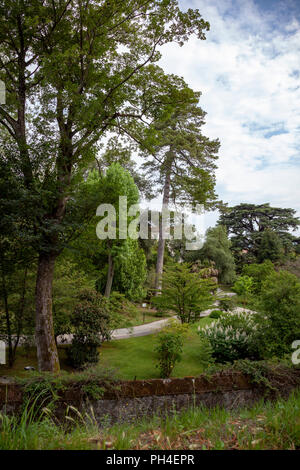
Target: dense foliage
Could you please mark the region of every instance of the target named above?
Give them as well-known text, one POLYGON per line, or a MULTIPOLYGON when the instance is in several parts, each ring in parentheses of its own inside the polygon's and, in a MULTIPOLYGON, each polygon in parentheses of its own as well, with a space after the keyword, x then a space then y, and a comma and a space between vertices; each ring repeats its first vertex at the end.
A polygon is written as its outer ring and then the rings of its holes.
POLYGON ((262 343, 267 354, 281 357, 286 353, 290 353, 292 342, 300 338, 300 283, 298 278, 294 275, 286 271, 279 271, 271 274, 263 281, 259 301, 259 309, 261 320, 262 343))
POLYGON ((175 364, 181 360, 182 354, 183 342, 184 336, 187 331, 187 325, 179 325, 174 322, 170 322, 157 336, 156 340, 157 344, 155 348, 157 354, 158 362, 157 368, 158 367, 160 371, 160 376, 163 378, 168 378, 171 374, 175 364))
POLYGON ((245 312, 237 313, 226 312, 212 323, 203 328, 199 328, 199 335, 201 339, 204 338, 209 341, 212 349, 212 356, 216 361, 221 363, 232 362, 238 359, 245 359, 243 358, 255 359, 259 358, 258 338, 257 333, 258 325, 256 319, 250 314, 245 312))
POLYGON ((271 259, 271 261, 278 261, 283 255, 293 252, 298 244, 298 239, 291 234, 289 230, 296 230, 300 223, 299 218, 295 217, 296 211, 289 208, 280 208, 272 207, 267 203, 259 205, 242 203, 236 206, 228 208, 222 208, 219 223, 226 226, 232 242, 232 248, 234 252, 237 263, 241 265, 267 259, 271 259))
POLYGON ((220 283, 231 285, 235 279, 235 263, 233 255, 231 251, 231 242, 228 238, 225 226, 215 226, 217 227, 211 228, 207 231, 204 245, 200 253, 200 259, 213 261, 218 272, 218 279, 220 283))
POLYGON ((191 268, 188 264, 182 263, 168 266, 165 270, 163 277, 163 288, 160 294, 152 299, 155 306, 164 311, 174 311, 178 316, 182 323, 189 323, 195 321, 199 316, 200 312, 208 308, 212 301, 212 296, 211 291, 217 287, 208 279, 201 279, 198 273, 191 272, 191 268))
POLYGON ((98 349, 103 341, 110 339, 110 315, 108 302, 104 297, 92 290, 84 290, 78 296, 79 302, 75 308, 72 317, 72 324, 74 333, 72 343, 70 347, 67 351, 69 360, 72 366, 76 368, 81 368, 93 363, 97 363, 99 358, 99 353, 98 349))

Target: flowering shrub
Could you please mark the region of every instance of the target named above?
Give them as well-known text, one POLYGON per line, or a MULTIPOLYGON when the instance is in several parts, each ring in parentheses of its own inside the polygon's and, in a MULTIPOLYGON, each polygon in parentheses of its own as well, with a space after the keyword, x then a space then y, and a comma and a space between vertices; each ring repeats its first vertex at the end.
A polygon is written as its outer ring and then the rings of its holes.
POLYGON ((257 359, 259 355, 258 340, 257 330, 258 326, 255 318, 253 314, 245 312, 236 313, 228 312, 223 314, 215 321, 201 329, 198 327, 198 333, 200 337, 209 341, 213 351, 213 358, 218 362, 224 363, 246 358, 253 359, 257 359))

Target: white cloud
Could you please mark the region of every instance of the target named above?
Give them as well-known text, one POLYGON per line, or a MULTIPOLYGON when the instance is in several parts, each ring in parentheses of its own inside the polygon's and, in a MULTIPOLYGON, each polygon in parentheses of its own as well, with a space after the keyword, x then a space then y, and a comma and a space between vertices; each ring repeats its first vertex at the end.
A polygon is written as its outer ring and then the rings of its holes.
POLYGON ((299 167, 298 162, 300 146, 299 138, 300 130, 300 32, 299 23, 295 17, 283 22, 278 11, 262 12, 252 0, 226 0, 211 2, 211 0, 195 0, 190 2, 184 1, 184 7, 198 8, 204 19, 210 21, 211 29, 205 42, 192 38, 182 49, 175 45, 169 45, 162 48, 163 56, 160 63, 167 72, 181 75, 193 89, 202 91, 201 106, 208 114, 203 132, 211 138, 220 138, 221 145, 217 176, 217 188, 220 198, 232 205, 240 202, 269 203, 282 207, 293 207, 300 212, 299 167), (282 133, 272 135, 276 131, 282 133))

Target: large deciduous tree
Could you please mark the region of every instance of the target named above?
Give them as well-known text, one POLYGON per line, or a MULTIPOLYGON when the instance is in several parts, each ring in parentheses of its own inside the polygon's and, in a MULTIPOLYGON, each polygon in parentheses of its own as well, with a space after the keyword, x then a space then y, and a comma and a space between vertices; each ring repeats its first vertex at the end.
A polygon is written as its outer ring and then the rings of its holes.
POLYGON ((205 38, 204 33, 209 27, 197 10, 180 11, 177 0, 94 0, 62 0, 58 1, 42 0, 1 0, 0 5, 0 78, 6 85, 7 103, 0 106, 1 139, 6 139, 8 135, 16 148, 16 153, 5 158, 12 159, 14 170, 20 177, 24 207, 31 208, 28 224, 38 259, 36 290, 36 339, 39 370, 59 371, 59 360, 54 339, 52 309, 52 281, 56 258, 74 232, 74 219, 76 212, 69 209, 72 204, 72 193, 81 172, 96 151, 95 146, 107 130, 114 130, 121 122, 123 127, 142 118, 148 112, 139 106, 140 101, 135 99, 140 91, 138 77, 143 77, 143 69, 160 58, 157 48, 172 41, 183 44, 193 32, 201 39, 205 38))

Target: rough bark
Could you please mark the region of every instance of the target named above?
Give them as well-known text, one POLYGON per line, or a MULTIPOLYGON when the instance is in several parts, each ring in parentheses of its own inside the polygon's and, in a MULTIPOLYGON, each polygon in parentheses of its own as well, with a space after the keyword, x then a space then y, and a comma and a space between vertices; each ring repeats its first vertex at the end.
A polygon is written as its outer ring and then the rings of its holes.
MULTIPOLYGON (((165 241, 163 234, 162 220, 160 217, 159 226, 159 233, 158 248, 157 259, 156 270, 155 283, 156 295, 158 295, 161 290, 162 285, 161 282, 161 275, 162 277, 164 259, 165 241)), ((171 171, 170 166, 167 170, 165 178, 163 194, 163 200, 162 209, 166 209, 168 207, 170 195, 170 191, 171 171)))
POLYGON ((21 293, 20 296, 19 306, 18 310, 17 319, 17 329, 15 342, 13 348, 13 361, 15 360, 16 352, 20 340, 20 336, 22 332, 23 326, 23 319, 25 307, 26 285, 28 268, 26 267, 25 266, 21 293))
POLYGON ((105 297, 109 297, 111 293, 112 283, 113 283, 114 271, 114 262, 113 258, 111 254, 109 254, 108 257, 108 270, 106 286, 105 291, 105 297))
POLYGON ((60 370, 57 348, 55 343, 53 323, 52 306, 52 287, 54 268, 56 256, 55 254, 51 254, 41 253, 39 257, 36 286, 36 343, 37 349, 38 367, 40 371, 49 371, 56 372, 60 370))
POLYGON ((8 357, 9 367, 12 367, 13 363, 13 350, 12 339, 11 324, 9 312, 8 301, 8 296, 6 286, 5 274, 2 270, 2 287, 3 295, 5 310, 6 326, 7 330, 8 346, 8 357))

